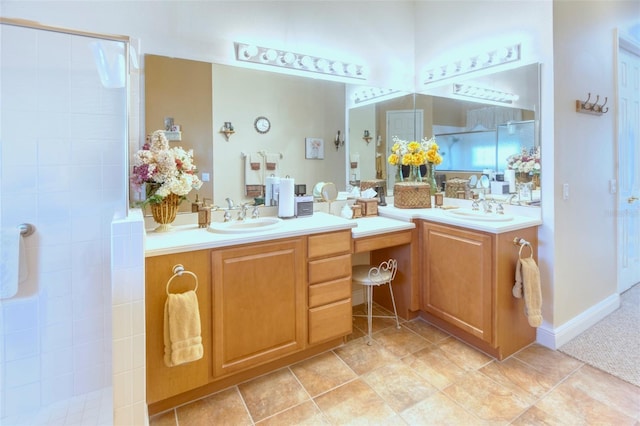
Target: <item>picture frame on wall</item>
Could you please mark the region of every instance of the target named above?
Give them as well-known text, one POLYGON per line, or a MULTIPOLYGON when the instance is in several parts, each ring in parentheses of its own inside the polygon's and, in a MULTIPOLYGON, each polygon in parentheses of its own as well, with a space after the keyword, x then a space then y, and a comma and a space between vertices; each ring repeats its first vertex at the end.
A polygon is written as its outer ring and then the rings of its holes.
POLYGON ((307 137, 309 138, 305 138, 305 158, 308 159, 319 160, 324 159, 324 143, 323 139, 319 138, 307 137))

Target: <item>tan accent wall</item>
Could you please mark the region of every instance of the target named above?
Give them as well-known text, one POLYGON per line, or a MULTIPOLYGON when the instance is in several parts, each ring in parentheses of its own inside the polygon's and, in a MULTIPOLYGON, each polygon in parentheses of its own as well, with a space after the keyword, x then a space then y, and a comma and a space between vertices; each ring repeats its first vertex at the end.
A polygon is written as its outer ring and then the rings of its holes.
MULTIPOLYGON (((182 141, 170 141, 170 146, 180 146, 186 149, 194 149, 194 162, 198 168, 200 178, 203 172, 213 177, 213 135, 212 112, 212 67, 210 63, 151 55, 145 55, 145 130, 147 135, 158 129, 164 129, 164 117, 173 117, 174 123, 182 127, 182 141)), ((199 191, 193 191, 187 196, 189 201, 195 199, 196 193, 213 194, 213 181, 205 182, 199 191)), ((180 207, 180 211, 191 211, 190 202, 183 202, 180 207)))

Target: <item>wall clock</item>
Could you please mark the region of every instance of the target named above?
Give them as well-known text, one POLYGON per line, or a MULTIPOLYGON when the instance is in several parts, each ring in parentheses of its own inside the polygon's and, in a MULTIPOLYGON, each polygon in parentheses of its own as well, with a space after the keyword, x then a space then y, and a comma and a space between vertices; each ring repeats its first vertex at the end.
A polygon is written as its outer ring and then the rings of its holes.
POLYGON ((263 116, 259 116, 261 117, 257 117, 254 123, 254 126, 257 132, 263 134, 267 133, 270 129, 271 125, 269 119, 263 116))

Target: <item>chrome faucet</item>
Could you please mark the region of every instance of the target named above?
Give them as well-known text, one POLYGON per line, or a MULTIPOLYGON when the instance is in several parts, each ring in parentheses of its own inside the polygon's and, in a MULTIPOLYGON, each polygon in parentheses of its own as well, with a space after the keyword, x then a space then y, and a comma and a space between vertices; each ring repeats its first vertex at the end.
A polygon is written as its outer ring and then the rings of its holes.
POLYGON ((233 200, 228 197, 225 199, 228 204, 228 209, 230 210, 234 208, 234 204, 233 200))
POLYGON ((511 205, 512 204, 519 205, 519 194, 517 193, 512 193, 507 199, 506 203, 511 205), (518 197, 518 201, 514 203, 514 199, 517 197, 518 197))
POLYGON ((260 218, 259 217, 259 206, 257 205, 255 205, 252 211, 252 213, 251 217, 254 219, 260 218))
POLYGON ((244 220, 245 220, 249 205, 248 203, 243 203, 239 212, 238 211, 238 216, 237 220, 241 221, 244 220))

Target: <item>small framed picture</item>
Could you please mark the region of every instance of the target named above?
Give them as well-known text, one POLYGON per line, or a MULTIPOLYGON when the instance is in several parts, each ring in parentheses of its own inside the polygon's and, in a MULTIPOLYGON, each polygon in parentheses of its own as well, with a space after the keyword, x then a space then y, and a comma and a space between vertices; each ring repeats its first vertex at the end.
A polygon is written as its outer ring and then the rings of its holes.
POLYGON ((305 138, 305 159, 324 159, 324 143, 323 139, 319 138, 305 138))

